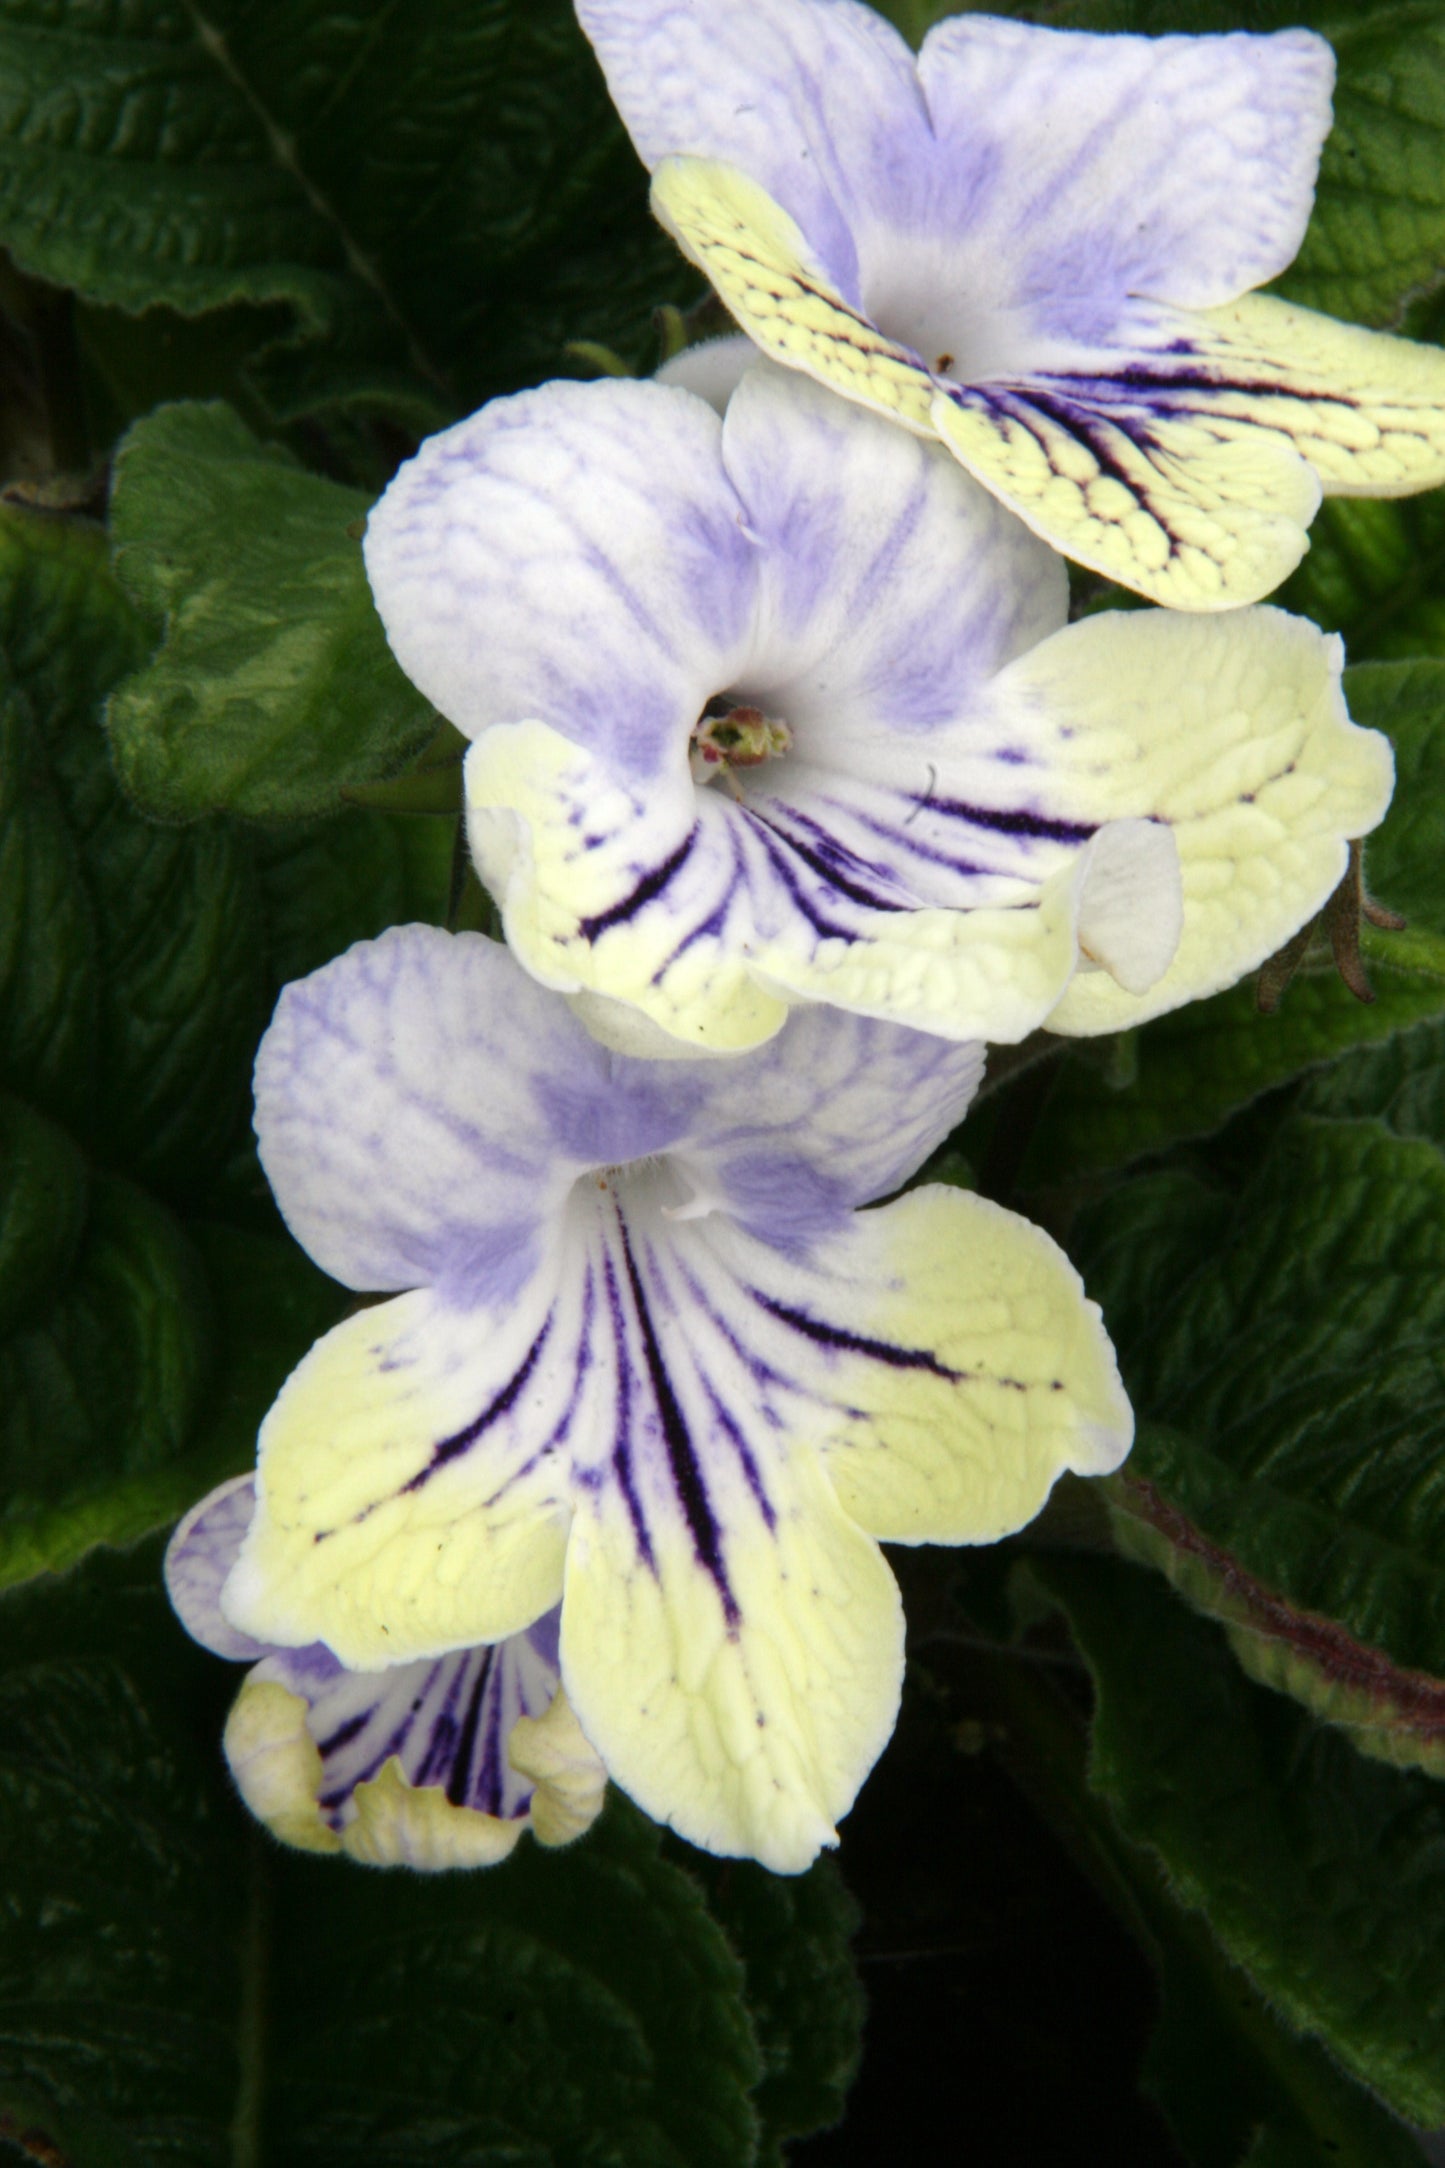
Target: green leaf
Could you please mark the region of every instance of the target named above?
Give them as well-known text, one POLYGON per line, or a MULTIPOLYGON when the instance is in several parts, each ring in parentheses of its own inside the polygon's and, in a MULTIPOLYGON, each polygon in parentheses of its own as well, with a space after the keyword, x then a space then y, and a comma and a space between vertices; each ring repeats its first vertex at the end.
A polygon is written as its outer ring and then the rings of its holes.
POLYGON ((1407 499, 1332 498, 1325 501, 1311 526, 1309 552, 1275 599, 1283 607, 1308 616, 1325 629, 1341 633, 1352 662, 1445 655, 1445 603, 1439 594, 1445 565, 1445 491, 1435 490, 1407 499))
POLYGON ((102 2145, 74 2136, 82 2117, 130 2144, 139 2160, 211 2168, 246 2159, 288 2168, 424 2168, 433 2161, 487 2168, 747 2168, 757 2136, 747 2094, 759 2071, 737 1964, 690 1877, 661 1856, 657 1833, 619 1801, 580 1845, 550 1855, 526 1841, 500 1869, 431 1879, 281 1855, 247 1823, 226 1784, 217 1744, 226 1688, 240 1675, 191 1649, 157 1592, 155 1547, 129 1557, 100 1557, 70 1579, 4 1599, 6 1664, 0 1702, 0 2112, 17 2102, 42 2129, 70 2132, 71 2168, 105 2161, 102 2145))
POLYGON ((208 1168, 243 1116, 250 1053, 262 1018, 262 974, 245 846, 231 832, 176 834, 137 820, 116 789, 97 715, 106 691, 145 652, 145 630, 108 572, 102 536, 87 527, 0 508, 0 1078, 129 1172, 181 1188, 208 1168))
POLYGON ((266 929, 270 977, 277 988, 316 969, 356 941, 373 937, 390 925, 409 921, 444 922, 448 902, 456 823, 431 817, 404 818, 355 808, 328 822, 299 823, 255 836, 255 850, 266 929))
POLYGON ((1335 47, 1338 66, 1333 127, 1323 155, 1313 214, 1299 256, 1278 285, 1294 301, 1361 323, 1399 329, 1406 303, 1439 282, 1445 251, 1445 10, 1434 0, 1353 14, 1336 4, 1320 9, 1316 19, 1335 47))
POLYGON ((1370 890, 1410 921, 1403 935, 1365 930, 1363 948, 1378 1000, 1372 1005, 1359 1004, 1340 981, 1327 954, 1307 964, 1272 1017, 1258 1014, 1251 982, 1162 1018, 1131 1036, 1135 1057, 1121 1082, 1090 1048, 1071 1053, 1061 1067, 1025 1170, 1030 1183, 1070 1179, 1083 1172, 1115 1166, 1184 1138, 1209 1133, 1251 1099, 1301 1073, 1445 1011, 1445 661, 1364 664, 1346 671, 1347 698, 1356 721, 1387 733, 1396 749, 1396 795, 1384 823, 1366 846, 1370 890))
POLYGON ((189 315, 247 305, 255 312, 254 348, 275 343, 279 309, 308 352, 270 357, 270 395, 289 410, 352 395, 454 413, 558 365, 567 336, 617 337, 671 267, 671 250, 647 220, 645 185, 566 0, 417 0, 409 9, 342 12, 316 0, 213 0, 179 13, 165 0, 133 0, 121 29, 101 11, 56 12, 42 0, 10 0, 0 24, 0 76, 11 88, 0 118, 0 240, 23 269, 131 314, 160 306, 189 315))
POLYGON ((130 1183, 102 1174, 91 1182, 86 1221, 70 1270, 47 1307, 0 1343, 0 1585, 66 1564, 92 1543, 135 1533, 117 1520, 117 1498, 179 1456, 193 1431, 213 1357, 210 1299, 203 1267, 172 1216, 130 1183))
POLYGON ((1445 1679, 1445 1473, 1437 1445, 1445 1415, 1445 1162, 1433 1147, 1393 1136, 1376 1123, 1293 1119, 1262 1166, 1238 1198, 1213 1197, 1179 1175, 1142 1179, 1080 1216, 1071 1245, 1114 1335, 1127 1388, 1144 1425, 1127 1471, 1146 1483, 1245 1573, 1298 1611, 1320 1615, 1403 1669, 1445 1679))
MULTIPOLYGON (((1252 1679, 1290 1695, 1317 1716, 1342 1729, 1360 1751, 1399 1766, 1413 1766, 1445 1778, 1445 1681, 1392 1664, 1384 1654, 1357 1641, 1338 1621, 1297 1608, 1243 1569, 1238 1559, 1203 1535, 1140 1473, 1124 1473, 1109 1486, 1116 1536, 1123 1554, 1161 1570, 1192 1606, 1221 1622, 1236 1656, 1252 1679)), ((1146 1434, 1139 1467, 1166 1456, 1146 1434)), ((1175 1444, 1175 1453, 1190 1453, 1186 1442, 1175 1444)))
POLYGON ((89 1201, 88 1168, 84 1157, 64 1131, 12 1096, 0 1093, 0 1336, 42 1314, 73 1265, 87 1221, 89 1201))
POLYGON ((162 409, 130 430, 118 457, 111 515, 119 578, 138 610, 164 629, 154 658, 112 695, 107 719, 116 766, 127 789, 147 813, 180 821, 225 810, 265 820, 334 811, 347 787, 371 781, 403 764, 435 730, 435 717, 392 660, 369 591, 354 528, 368 508, 364 496, 306 472, 284 450, 259 443, 224 405, 183 404, 162 409))
POLYGON ((752 2097, 763 2128, 758 2168, 782 2168, 785 2142, 832 2126, 842 2119, 847 2094, 859 2067, 865 2001, 850 1945, 861 1917, 832 1859, 820 1859, 805 1875, 780 1879, 749 1861, 716 1859, 677 1845, 675 1853, 700 1882, 713 1917, 721 1924, 745 1968, 747 2002, 761 2052, 763 2073, 752 2097))
POLYGON ((1337 1117, 1377 1117, 1402 1136, 1426 1138, 1445 1147, 1445 1018, 1432 1018, 1379 1044, 1358 1049, 1307 1081, 1299 1103, 1303 1111, 1337 1117))
MULTIPOLYGON (((1289 1701, 1252 1684, 1236 1666, 1219 1629, 1178 1603, 1153 1577, 1117 1560, 1057 1559, 1036 1568, 1038 1578, 1062 1605, 1091 1669, 1097 1693, 1089 1781, 1113 1811, 1123 1835, 1157 1856, 1181 1905, 1204 1914, 1220 1944, 1291 2024, 1320 2040, 1347 2070, 1417 2124, 1445 2121, 1445 1984, 1439 1964, 1445 1897, 1435 1864, 1445 1843, 1445 1791, 1428 1779, 1367 1760, 1289 1701)), ((1391 2161, 1388 2147, 1373 2155, 1336 2137, 1327 2157, 1391 2161)))

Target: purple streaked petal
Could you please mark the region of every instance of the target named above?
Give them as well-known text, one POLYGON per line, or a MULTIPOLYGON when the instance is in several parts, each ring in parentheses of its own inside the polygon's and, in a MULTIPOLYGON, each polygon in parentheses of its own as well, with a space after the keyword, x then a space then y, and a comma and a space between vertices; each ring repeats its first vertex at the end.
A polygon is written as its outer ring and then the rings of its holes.
POLYGON ((365 548, 367 570, 389 640, 408 675, 462 731, 473 737, 493 722, 529 718, 589 734, 625 773, 650 774, 689 730, 707 698, 732 681, 753 598, 754 553, 718 457, 719 419, 702 401, 658 384, 610 381, 585 385, 559 382, 497 402, 428 442, 397 476, 369 519, 365 548))
POLYGON ((854 743, 906 750, 965 715, 985 679, 1067 621, 1067 581, 1061 560, 939 450, 784 370, 761 361, 745 374, 727 407, 721 454, 759 547, 759 587, 751 648, 740 672, 744 691, 788 721, 798 755, 845 762, 854 743))
POLYGON ((929 122, 910 53, 899 35, 870 9, 841 0, 755 0, 748 7, 699 5, 697 0, 576 0, 580 22, 598 52, 613 98, 648 169, 671 153, 720 158, 746 168, 800 224, 836 283, 849 300, 858 301, 855 224, 878 194, 888 198, 895 182, 929 147, 929 122))
POLYGON ((543 1232, 582 1167, 661 1150, 687 1126, 697 1089, 634 1064, 624 1078, 564 1005, 535 985, 495 942, 416 926, 393 929, 285 990, 257 1060, 256 1119, 263 1163, 291 1229, 326 1270, 353 1287, 374 1291, 445 1283, 460 1300, 482 1303, 509 1299, 532 1273, 543 1232))
POLYGON ((164 1570, 168 1598, 188 1633, 201 1645, 230 1660, 253 1662, 267 1653, 267 1646, 234 1628, 219 1609, 220 1591, 234 1564, 255 1511, 254 1476, 247 1474, 222 1484, 191 1508, 178 1524, 167 1547, 164 1570))
MULTIPOLYGON (((269 1656, 253 1676, 280 1684, 307 1702, 306 1724, 323 1763, 317 1799, 324 1820, 339 1834, 356 1818, 355 1788, 374 1780, 394 1755, 411 1786, 440 1788, 451 1804, 512 1821, 526 1814, 534 1786, 511 1767, 506 1746, 517 1717, 539 1718, 550 1704, 558 1683, 556 1668, 528 1632, 499 1643, 369 1674, 336 1667, 324 1678, 302 1658, 284 1650, 269 1656)), ((556 1613, 549 1627, 555 1639, 556 1613)))
POLYGON ((1090 342, 1110 339, 1126 296, 1140 295, 1189 307, 1216 306, 1277 275, 1295 257, 1311 208, 1320 147, 1329 126, 1334 59, 1324 40, 1310 33, 1149 38, 1054 31, 980 15, 963 15, 933 27, 917 64, 939 146, 929 217, 934 231, 958 236, 960 274, 969 262, 1007 266, 1007 301, 1046 336, 1090 342))

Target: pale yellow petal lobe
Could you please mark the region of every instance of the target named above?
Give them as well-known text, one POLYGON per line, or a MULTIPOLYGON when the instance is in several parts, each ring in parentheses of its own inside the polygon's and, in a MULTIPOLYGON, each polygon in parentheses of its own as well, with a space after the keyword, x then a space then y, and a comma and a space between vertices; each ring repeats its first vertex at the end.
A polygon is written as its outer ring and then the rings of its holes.
POLYGON ((848 304, 816 262, 797 224, 754 180, 722 161, 670 156, 654 172, 651 201, 657 219, 708 278, 734 318, 762 350, 781 363, 927 437, 935 433, 930 414, 933 377, 909 348, 891 340, 848 304))

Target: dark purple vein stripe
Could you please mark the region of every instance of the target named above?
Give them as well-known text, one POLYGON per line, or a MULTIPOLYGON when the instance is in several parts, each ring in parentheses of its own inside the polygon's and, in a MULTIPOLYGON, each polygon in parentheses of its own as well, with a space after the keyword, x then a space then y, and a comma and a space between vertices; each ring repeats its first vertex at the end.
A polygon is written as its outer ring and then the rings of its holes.
POLYGON ((688 835, 672 854, 643 878, 630 893, 601 913, 579 920, 578 929, 581 938, 590 944, 611 927, 629 920, 663 892, 690 854, 697 838, 698 828, 696 822, 688 835))
POLYGON ((464 1429, 435 1445, 428 1463, 397 1492, 399 1496, 420 1490, 440 1469, 472 1447, 485 1432, 515 1405, 537 1365, 552 1329, 553 1313, 549 1311, 547 1318, 518 1370, 487 1407, 464 1429))
POLYGON ((698 1561, 709 1574, 717 1588, 728 1626, 736 1629, 742 1616, 729 1582, 722 1553, 721 1532, 712 1511, 692 1440, 665 1366, 624 1221, 618 1217, 625 1262, 645 1360, 675 1490, 689 1528, 698 1561))

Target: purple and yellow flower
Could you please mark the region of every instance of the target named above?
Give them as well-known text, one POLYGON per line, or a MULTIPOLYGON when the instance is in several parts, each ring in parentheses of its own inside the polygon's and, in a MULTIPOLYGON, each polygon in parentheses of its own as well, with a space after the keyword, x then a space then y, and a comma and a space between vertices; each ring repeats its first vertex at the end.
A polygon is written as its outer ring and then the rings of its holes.
POLYGON ((823 1002, 966 1041, 1016 1041, 1040 1024, 1062 1033, 1114 1032, 1230 984, 1268 957, 1319 909, 1344 872, 1349 842, 1378 823, 1391 793, 1389 746, 1350 724, 1340 690, 1340 643, 1269 607, 1212 619, 1152 609, 1102 614, 1069 626, 1063 561, 938 448, 763 362, 747 371, 721 415, 687 390, 652 383, 555 384, 499 402, 426 444, 371 514, 367 566, 390 643, 412 679, 473 743, 466 770, 472 846, 519 959, 545 985, 622 1004, 659 1041, 730 1053, 767 1040, 795 1003, 823 1002))
POLYGON ((697 1844, 797 1871, 827 1842, 893 1727, 902 1673, 901 1604, 878 1541, 989 1543, 1029 1521, 1061 1471, 1106 1472, 1125 1455, 1133 1425, 1098 1313, 1057 1245, 1012 1213, 950 1186, 921 1186, 880 1207, 959 1120, 979 1079, 982 1050, 822 1008, 798 1014, 767 1048, 737 1060, 642 1061, 609 1050, 486 938, 408 926, 361 946, 285 992, 257 1062, 257 1125, 263 1162, 291 1230, 325 1269, 349 1286, 392 1296, 337 1325, 293 1373, 261 1430, 256 1513, 219 1599, 228 1626, 275 1650, 323 1649, 350 1671, 378 1674, 516 1640, 561 1605, 558 1663, 568 1706, 613 1779, 697 1844))
POLYGON ((343 1853, 362 1863, 428 1870, 489 1866, 508 1856, 525 1828, 550 1847, 570 1842, 590 1825, 602 1805, 606 1777, 559 1689, 556 1611, 502 1642, 372 1671, 348 1670, 325 1646, 273 1647, 238 1631, 220 1609, 220 1595, 254 1515, 254 1480, 247 1475, 220 1486, 183 1517, 167 1550, 166 1581, 172 1603, 191 1636, 220 1656, 251 1665, 226 1725, 223 1747, 245 1803, 283 1841, 302 1850, 343 1853))
POLYGON ((775 360, 947 447, 971 472, 1059 550, 1162 603, 1198 611, 1253 602, 1274 588, 1300 558, 1322 491, 1391 496, 1445 481, 1445 358, 1438 350, 1346 325, 1253 291, 1287 269, 1304 235, 1331 110, 1333 54, 1309 31, 1153 38, 1056 31, 970 13, 934 25, 916 57, 883 19, 848 0, 577 0, 577 11, 653 184, 653 207, 750 337, 775 360))

